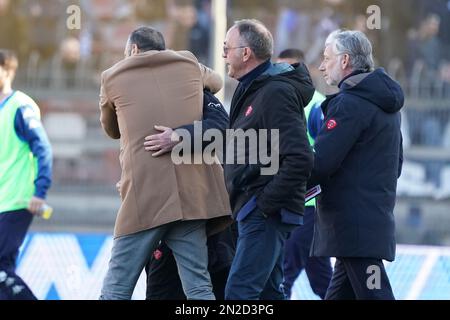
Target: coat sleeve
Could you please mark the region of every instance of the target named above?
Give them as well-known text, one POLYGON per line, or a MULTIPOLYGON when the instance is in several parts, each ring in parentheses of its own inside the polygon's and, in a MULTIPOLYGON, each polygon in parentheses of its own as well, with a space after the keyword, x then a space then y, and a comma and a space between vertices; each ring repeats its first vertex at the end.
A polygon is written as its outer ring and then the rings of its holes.
POLYGON ((100 94, 100 103, 99 103, 101 115, 100 116, 100 121, 103 128, 107 135, 114 139, 120 139, 120 133, 118 125, 117 117, 114 104, 110 101, 106 93, 105 86, 104 73, 102 76, 100 94))
POLYGON ((199 65, 201 72, 204 89, 208 90, 214 94, 218 92, 222 89, 223 85, 223 81, 220 75, 216 72, 200 63, 199 64, 199 65))
POLYGON ((367 125, 370 114, 362 115, 358 112, 358 105, 341 97, 337 97, 329 103, 323 127, 315 141, 314 149, 315 151, 313 171, 308 182, 308 189, 324 182, 338 170, 351 149, 357 141, 361 133, 367 125))
POLYGON ((257 202, 257 207, 267 214, 273 214, 279 212, 284 209, 294 212, 300 211, 297 208, 289 206, 289 201, 295 191, 297 198, 305 195, 307 179, 309 178, 313 163, 313 158, 312 149, 309 143, 306 132, 306 122, 302 103, 292 92, 290 95, 288 90, 277 88, 271 88, 265 92, 263 101, 265 101, 262 119, 262 127, 269 130, 275 129, 279 129, 279 167, 278 171, 264 188, 261 194, 258 195, 257 202))

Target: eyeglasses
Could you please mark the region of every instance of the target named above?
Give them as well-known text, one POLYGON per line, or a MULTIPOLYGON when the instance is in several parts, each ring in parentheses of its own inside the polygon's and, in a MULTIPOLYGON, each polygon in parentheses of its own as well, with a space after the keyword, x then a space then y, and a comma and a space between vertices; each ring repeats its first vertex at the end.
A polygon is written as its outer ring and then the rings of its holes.
POLYGON ((230 47, 229 47, 223 46, 223 52, 226 56, 228 54, 229 50, 235 49, 246 48, 247 46, 230 47))

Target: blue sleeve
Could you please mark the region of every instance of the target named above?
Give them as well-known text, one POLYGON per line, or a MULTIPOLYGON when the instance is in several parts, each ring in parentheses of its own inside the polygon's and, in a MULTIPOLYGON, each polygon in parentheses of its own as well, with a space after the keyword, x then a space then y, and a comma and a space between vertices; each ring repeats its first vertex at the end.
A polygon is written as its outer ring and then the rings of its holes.
POLYGON ((15 117, 15 127, 16 133, 20 140, 21 140, 29 144, 31 151, 38 162, 38 170, 37 177, 34 183, 36 188, 35 196, 44 199, 46 198, 47 192, 51 185, 52 179, 52 149, 46 133, 39 118, 34 109, 30 106, 23 106, 17 110, 15 117))
POLYGON ((314 104, 309 115, 308 122, 307 120, 308 126, 308 131, 311 136, 314 140, 316 139, 320 131, 324 121, 324 118, 321 107, 321 102, 317 102, 319 103, 314 104))

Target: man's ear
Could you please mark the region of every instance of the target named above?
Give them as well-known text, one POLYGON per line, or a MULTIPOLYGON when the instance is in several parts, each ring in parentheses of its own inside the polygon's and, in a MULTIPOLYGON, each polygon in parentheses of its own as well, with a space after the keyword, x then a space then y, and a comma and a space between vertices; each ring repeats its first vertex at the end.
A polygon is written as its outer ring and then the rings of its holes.
POLYGON ((135 55, 140 53, 140 51, 137 45, 136 44, 132 44, 131 47, 131 55, 135 55))
POLYGON ((246 62, 249 60, 252 54, 252 52, 250 48, 249 47, 245 47, 244 49, 243 47, 243 61, 246 62))
POLYGON ((349 62, 350 58, 348 54, 343 54, 341 62, 341 66, 342 70, 343 70, 347 69, 350 65, 349 62))

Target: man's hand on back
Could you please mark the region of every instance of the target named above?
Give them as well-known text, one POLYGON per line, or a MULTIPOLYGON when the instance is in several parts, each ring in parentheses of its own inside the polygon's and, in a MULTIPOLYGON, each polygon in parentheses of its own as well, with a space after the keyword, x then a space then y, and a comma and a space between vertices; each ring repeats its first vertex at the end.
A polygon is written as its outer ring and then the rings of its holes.
POLYGON ((171 152, 174 146, 180 142, 180 138, 178 134, 170 128, 162 126, 155 126, 155 129, 161 132, 160 134, 152 135, 145 138, 144 146, 146 151, 153 152, 152 155, 154 157, 158 157, 166 153, 171 152))

